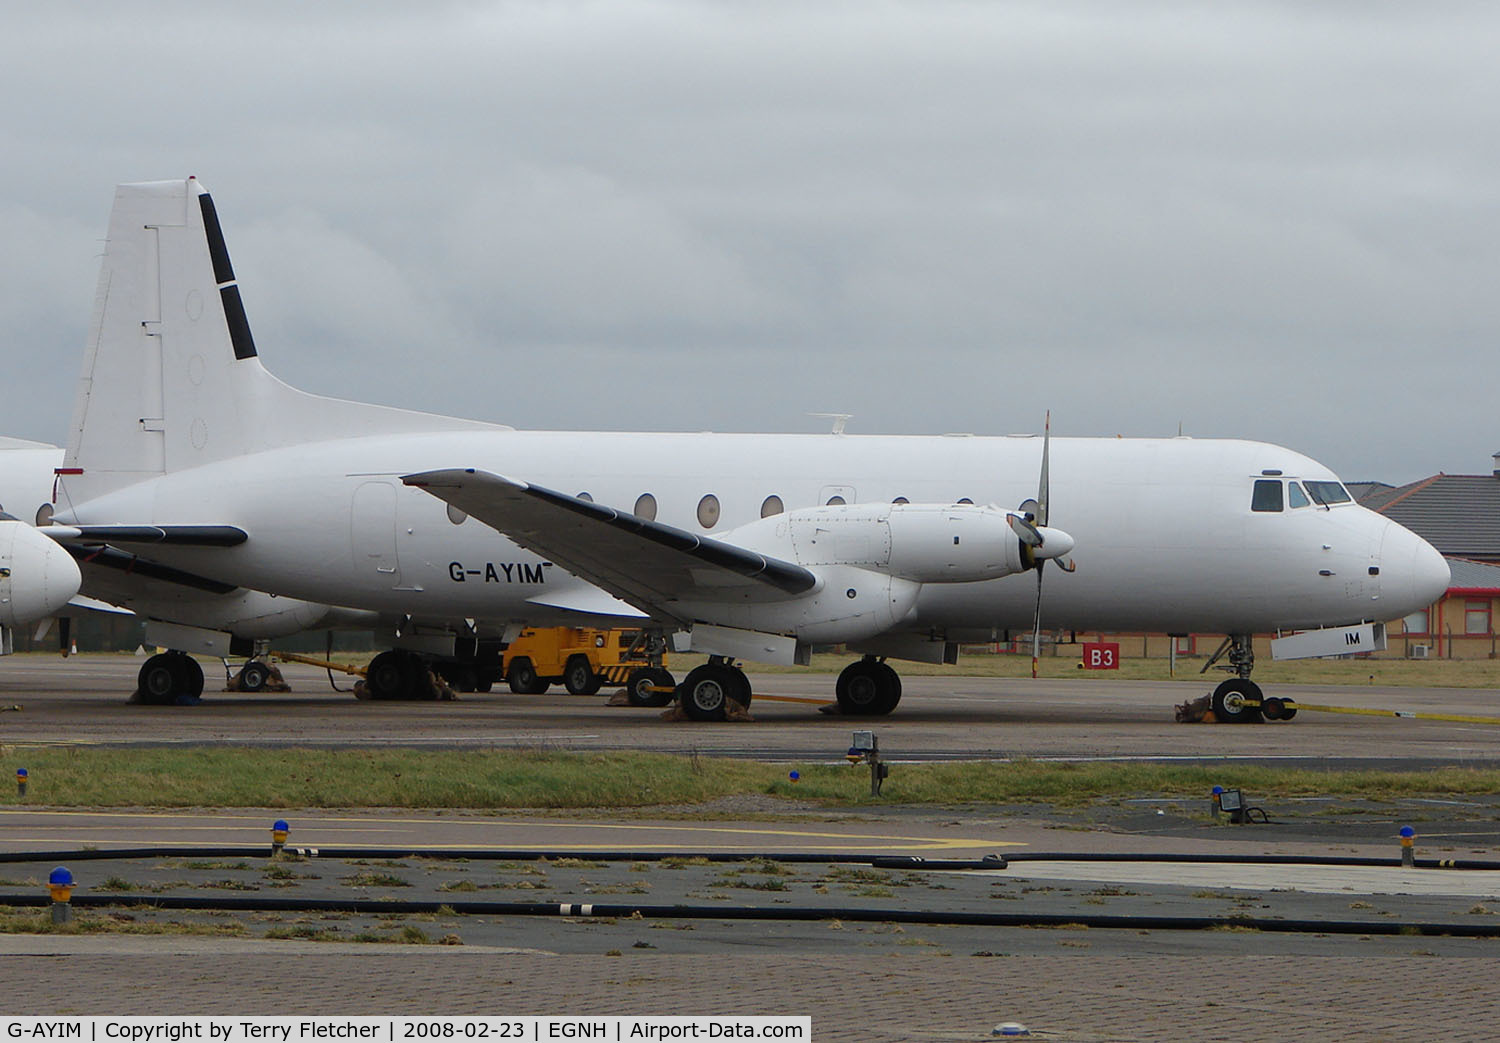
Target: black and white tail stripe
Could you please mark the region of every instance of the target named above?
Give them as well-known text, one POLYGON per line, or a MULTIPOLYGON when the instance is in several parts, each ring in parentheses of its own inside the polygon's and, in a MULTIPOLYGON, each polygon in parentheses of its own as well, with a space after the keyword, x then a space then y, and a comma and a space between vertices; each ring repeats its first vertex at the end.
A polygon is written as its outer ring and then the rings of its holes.
POLYGON ((209 251, 214 269, 214 278, 220 292, 227 325, 236 359, 241 360, 256 357, 257 353, 213 201, 207 192, 199 195, 209 251))

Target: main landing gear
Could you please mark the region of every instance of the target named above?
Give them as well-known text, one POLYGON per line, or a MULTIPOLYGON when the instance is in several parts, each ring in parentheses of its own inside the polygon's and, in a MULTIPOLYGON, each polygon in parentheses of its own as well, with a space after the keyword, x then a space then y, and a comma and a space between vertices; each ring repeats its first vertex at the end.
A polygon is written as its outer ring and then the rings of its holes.
POLYGON ((432 671, 426 659, 416 653, 401 649, 383 651, 372 660, 367 670, 365 682, 371 700, 434 700, 439 698, 439 689, 434 680, 432 671))
POLYGON ((724 656, 710 656, 708 663, 691 670, 677 690, 683 712, 693 720, 718 721, 726 719, 730 700, 744 708, 748 708, 752 699, 751 685, 743 671, 724 656))
MULTIPOLYGON (((692 670, 676 690, 683 712, 691 719, 705 721, 724 721, 731 701, 747 709, 753 698, 750 683, 742 670, 726 657, 711 656, 709 662, 692 670)), ((837 681, 836 694, 839 711, 846 716, 882 716, 890 714, 900 701, 902 690, 900 678, 894 669, 875 656, 866 656, 844 668, 837 681)))
POLYGON ((1279 697, 1266 697, 1259 686, 1249 678, 1255 662, 1251 635, 1230 635, 1199 672, 1205 672, 1222 658, 1227 658, 1229 666, 1220 668, 1234 671, 1238 676, 1225 681, 1216 687, 1211 698, 1211 707, 1217 720, 1224 723, 1258 723, 1264 720, 1291 720, 1298 712, 1292 700, 1279 697))
POLYGON ((195 700, 202 696, 205 680, 202 668, 191 656, 178 650, 153 655, 146 660, 138 674, 138 694, 141 702, 156 705, 171 705, 180 700, 195 700))
POLYGON ((839 675, 836 685, 836 697, 841 713, 851 716, 882 716, 890 714, 900 701, 902 690, 900 678, 894 669, 874 656, 868 655, 846 667, 839 675))

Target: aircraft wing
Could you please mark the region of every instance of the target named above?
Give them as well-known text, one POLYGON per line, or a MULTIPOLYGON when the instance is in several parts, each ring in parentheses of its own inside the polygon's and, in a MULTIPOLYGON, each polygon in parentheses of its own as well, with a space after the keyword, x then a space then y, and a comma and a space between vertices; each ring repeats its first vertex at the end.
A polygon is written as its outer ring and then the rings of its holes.
POLYGON ((751 601, 778 600, 802 594, 816 586, 817 576, 801 566, 536 485, 473 469, 450 469, 407 475, 403 481, 455 506, 519 544, 649 614, 687 622, 675 605, 681 600, 732 599, 751 601))

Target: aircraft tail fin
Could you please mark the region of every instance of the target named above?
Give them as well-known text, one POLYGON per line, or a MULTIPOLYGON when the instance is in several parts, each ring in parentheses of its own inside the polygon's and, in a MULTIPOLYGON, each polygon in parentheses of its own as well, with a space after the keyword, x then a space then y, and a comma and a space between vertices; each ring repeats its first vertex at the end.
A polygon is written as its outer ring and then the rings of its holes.
POLYGON ((493 427, 482 423, 308 395, 280 382, 262 366, 212 197, 198 181, 191 179, 120 185, 116 191, 62 475, 65 498, 74 505, 151 477, 241 455, 308 442, 370 434, 493 427))

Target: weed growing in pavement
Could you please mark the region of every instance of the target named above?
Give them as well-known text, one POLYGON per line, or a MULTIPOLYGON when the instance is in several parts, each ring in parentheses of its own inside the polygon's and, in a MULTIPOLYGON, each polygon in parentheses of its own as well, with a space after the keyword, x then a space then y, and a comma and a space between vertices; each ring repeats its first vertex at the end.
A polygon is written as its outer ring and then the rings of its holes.
POLYGON ((391 874, 368 872, 361 872, 348 877, 341 878, 341 882, 352 887, 372 888, 411 887, 410 882, 401 877, 391 874))

